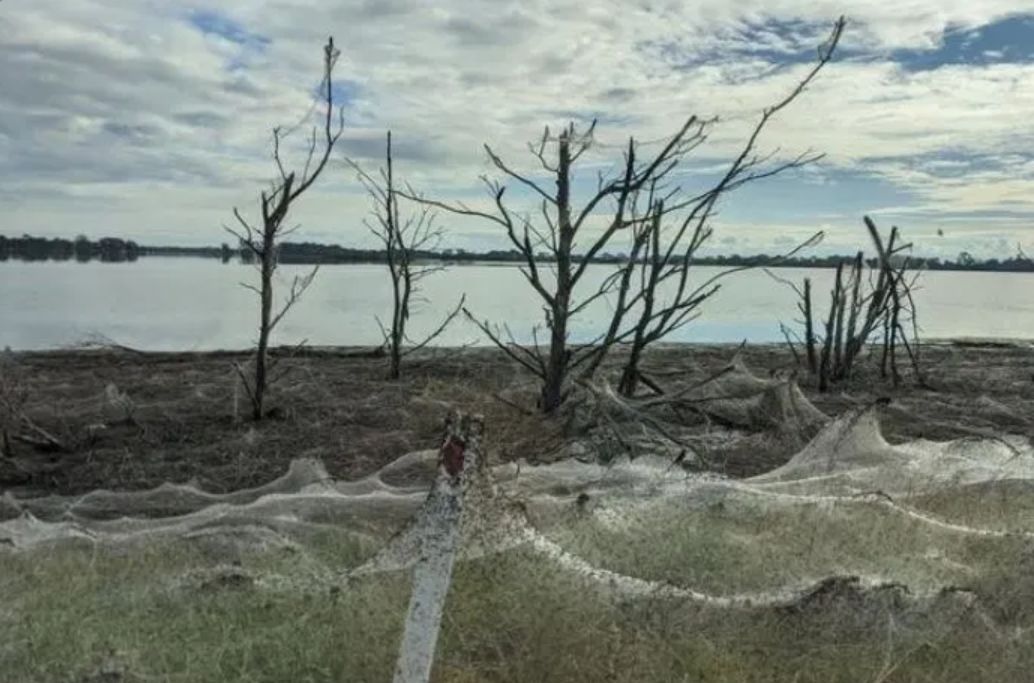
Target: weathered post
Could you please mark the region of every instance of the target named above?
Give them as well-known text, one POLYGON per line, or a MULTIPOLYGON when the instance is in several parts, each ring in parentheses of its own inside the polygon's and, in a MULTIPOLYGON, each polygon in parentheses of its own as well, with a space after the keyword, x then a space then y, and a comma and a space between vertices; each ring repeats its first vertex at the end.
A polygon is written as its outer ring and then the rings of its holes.
POLYGON ((454 412, 447 418, 444 438, 439 453, 437 478, 420 514, 425 523, 417 540, 418 558, 413 570, 412 591, 394 676, 394 683, 427 683, 430 679, 442 615, 451 580, 452 569, 460 544, 465 489, 483 462, 480 441, 484 425, 480 417, 454 412))

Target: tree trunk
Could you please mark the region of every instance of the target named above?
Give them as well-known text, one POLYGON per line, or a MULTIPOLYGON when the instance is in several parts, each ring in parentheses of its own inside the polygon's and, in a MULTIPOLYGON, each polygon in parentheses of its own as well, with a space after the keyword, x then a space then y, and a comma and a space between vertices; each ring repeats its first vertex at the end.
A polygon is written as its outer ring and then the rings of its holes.
POLYGON ((397 198, 394 190, 393 169, 392 138, 390 130, 387 135, 386 152, 386 178, 384 228, 386 232, 386 254, 393 287, 393 302, 392 325, 390 332, 390 354, 389 377, 393 380, 400 379, 402 347, 405 337, 404 329, 408 308, 410 289, 408 262, 408 256, 398 220, 397 198))
POLYGON ((824 392, 828 390, 830 382, 833 378, 834 370, 832 366, 834 333, 837 311, 837 305, 840 300, 840 294, 843 264, 841 262, 838 266, 831 296, 831 307, 825 325, 825 337, 821 354, 819 373, 819 391, 824 392))
POLYGON ((574 235, 574 228, 571 222, 570 193, 570 173, 571 159, 569 133, 565 131, 560 137, 558 146, 557 187, 556 201, 558 242, 556 252, 556 269, 557 285, 548 323, 551 330, 550 351, 541 396, 541 409, 546 413, 552 413, 560 406, 564 399, 569 357, 567 346, 567 329, 572 285, 571 258, 574 235))
POLYGON ((273 297, 273 285, 272 281, 276 260, 275 245, 273 241, 273 235, 267 229, 262 258, 261 271, 261 306, 259 336, 256 352, 255 377, 252 399, 252 415, 254 420, 261 420, 264 416, 264 398, 267 386, 267 361, 269 340, 271 329, 271 321, 273 297))
POLYGON ((543 384, 541 399, 541 410, 546 413, 552 413, 560 406, 564 399, 568 359, 567 343, 567 316, 569 308, 569 292, 564 292, 562 296, 559 287, 556 299, 557 303, 551 315, 551 333, 550 352, 543 384))
POLYGON ((634 344, 631 350, 630 354, 623 371, 618 390, 621 395, 628 397, 634 396, 639 384, 640 376, 638 369, 638 363, 641 356, 642 347, 638 344, 634 344))
POLYGON ((831 379, 835 381, 842 380, 844 375, 843 358, 844 334, 844 316, 847 305, 846 290, 842 279, 843 271, 843 262, 838 267, 836 273, 836 285, 837 296, 833 299, 836 313, 833 337, 833 350, 831 379))
POLYGON ((892 303, 890 329, 890 367, 893 386, 896 387, 900 384, 901 377, 898 368, 896 354, 898 333, 901 328, 899 323, 900 301, 896 282, 892 281, 892 303))
MULTIPOLYGON (((648 250, 646 255, 649 260, 649 275, 643 295, 643 308, 636 326, 631 350, 625 365, 618 392, 627 397, 633 397, 641 377, 638 369, 638 364, 647 345, 653 340, 649 326, 654 315, 655 299, 658 283, 665 261, 662 257, 660 240, 661 228, 661 221, 664 211, 664 205, 662 200, 657 205, 650 229, 648 250)), ((683 279, 686 273, 684 269, 683 279)))
POLYGON ((398 341, 393 341, 390 350, 390 360, 389 379, 396 380, 400 379, 401 373, 401 358, 400 345, 398 341))
POLYGON ((400 281, 401 273, 397 270, 399 266, 395 262, 395 255, 391 253, 394 248, 389 250, 389 267, 391 271, 393 290, 393 311, 389 342, 389 378, 393 380, 399 379, 401 374, 401 360, 404 337, 406 302, 408 298, 408 282, 403 290, 400 281))
POLYGON ((638 370, 638 364, 647 343, 646 330, 653 313, 654 303, 654 297, 656 286, 655 270, 651 277, 649 285, 644 295, 643 313, 636 328, 634 337, 630 352, 623 371, 619 386, 619 394, 628 397, 632 397, 637 389, 640 376, 638 370))
POLYGON ((811 283, 810 278, 804 278, 803 301, 805 327, 805 340, 808 363, 810 374, 815 375, 818 371, 818 363, 816 349, 816 340, 814 332, 814 327, 812 311, 811 292, 811 283))

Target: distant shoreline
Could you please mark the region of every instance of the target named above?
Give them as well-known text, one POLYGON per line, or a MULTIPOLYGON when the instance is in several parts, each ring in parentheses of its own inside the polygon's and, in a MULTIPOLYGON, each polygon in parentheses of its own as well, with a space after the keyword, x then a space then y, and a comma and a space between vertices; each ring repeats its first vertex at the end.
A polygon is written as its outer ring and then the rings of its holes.
MULTIPOLYGON (((138 349, 111 341, 107 343, 72 345, 45 348, 25 349, 12 348, 7 351, 20 358, 45 357, 51 358, 103 356, 113 354, 125 354, 157 361, 175 361, 193 358, 224 359, 237 359, 246 358, 254 354, 254 348, 227 348, 167 350, 138 349)), ((302 346, 282 344, 270 347, 269 352, 272 357, 377 359, 386 357, 381 347, 366 345, 310 345, 302 346)), ((942 348, 951 347, 976 351, 1034 348, 1034 338, 946 336, 922 338, 919 345, 923 348, 942 348)), ((499 348, 486 340, 484 344, 464 345, 429 346, 419 352, 425 358, 444 356, 454 357, 458 354, 470 357, 480 357, 499 353, 499 348)), ((655 344, 658 350, 692 350, 706 352, 735 351, 745 346, 742 342, 684 341, 666 341, 655 344)), ((757 349, 783 350, 787 348, 785 341, 750 341, 745 347, 757 349)))
MULTIPOLYGON (((218 247, 150 246, 119 238, 102 238, 93 242, 81 235, 74 240, 28 236, 10 237, 0 235, 0 261, 65 261, 117 263, 130 262, 149 257, 200 258, 247 263, 249 252, 225 243, 218 247)), ((280 263, 305 265, 382 264, 387 262, 383 250, 349 248, 336 245, 285 242, 280 247, 280 263)), ((857 254, 822 256, 798 256, 786 258, 764 254, 754 255, 734 255, 696 256, 693 264, 704 266, 759 268, 836 268, 839 264, 855 259, 857 254)), ((908 258, 908 264, 917 270, 995 272, 1034 272, 1034 261, 1022 254, 1005 259, 979 260, 964 252, 955 260, 916 256, 908 258)), ((422 250, 414 253, 415 260, 453 265, 522 265, 524 257, 515 250, 493 250, 482 252, 471 252, 460 249, 445 249, 438 251, 422 250)), ((606 253, 592 258, 590 263, 618 265, 626 261, 626 255, 606 253)), ((547 254, 542 254, 537 263, 552 262, 547 254)), ((866 261, 875 266, 875 257, 866 261)))

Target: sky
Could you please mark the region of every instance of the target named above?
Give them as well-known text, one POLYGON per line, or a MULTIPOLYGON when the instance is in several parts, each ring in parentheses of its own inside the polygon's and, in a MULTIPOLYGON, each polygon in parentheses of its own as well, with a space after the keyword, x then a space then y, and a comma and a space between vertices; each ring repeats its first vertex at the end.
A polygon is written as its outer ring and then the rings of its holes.
MULTIPOLYGON (((869 214, 882 226, 898 225, 922 255, 1004 257, 1034 250, 1034 17, 1029 2, 1006 0, 864 0, 848 3, 813 0, 572 0, 505 2, 482 0, 246 0, 220 3, 155 0, 0 0, 0 234, 120 236, 146 244, 208 245, 227 241, 233 206, 253 217, 259 193, 273 177, 271 128, 298 126, 287 151, 296 153, 319 110, 314 104, 326 38, 332 34, 341 53, 336 72, 335 98, 343 107, 345 130, 332 164, 289 219, 302 226, 292 239, 372 247, 376 242, 362 223, 370 208, 366 194, 344 162, 346 156, 373 171, 381 162, 385 131, 393 130, 396 174, 426 196, 489 206, 479 175, 495 174, 482 149, 486 142, 516 169, 538 177, 526 143, 569 122, 582 126, 598 118, 594 145, 576 176, 576 201, 586 196, 598 172, 614 172, 630 135, 641 141, 647 154, 692 115, 719 117, 710 136, 679 173, 680 185, 701 188, 735 154, 763 108, 784 96, 812 63, 836 16, 849 20, 839 53, 807 91, 771 124, 759 144, 778 161, 808 150, 826 154, 820 163, 743 189, 723 200, 709 249, 719 253, 778 253, 820 229, 827 237, 814 253, 847 253, 866 246, 862 215, 869 214)), ((478 250, 508 247, 497 224, 442 215, 446 247, 478 250)))

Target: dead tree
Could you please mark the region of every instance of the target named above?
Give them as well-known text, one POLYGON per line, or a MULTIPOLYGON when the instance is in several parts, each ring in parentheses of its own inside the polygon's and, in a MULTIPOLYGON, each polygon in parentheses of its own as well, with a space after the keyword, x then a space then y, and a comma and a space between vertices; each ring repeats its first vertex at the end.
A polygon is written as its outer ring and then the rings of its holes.
POLYGON ((436 250, 442 238, 442 231, 435 223, 435 214, 428 205, 423 205, 415 212, 403 218, 399 209, 399 195, 395 187, 392 148, 392 136, 389 130, 386 143, 386 166, 379 171, 379 177, 370 176, 354 160, 348 162, 356 171, 360 180, 366 188, 374 204, 373 221, 364 221, 367 227, 383 243, 392 286, 392 312, 390 326, 386 326, 378 319, 389 361, 389 377, 397 380, 401 375, 401 362, 404 357, 426 346, 443 332, 459 313, 465 300, 464 294, 456 307, 446 316, 438 327, 421 341, 415 342, 408 336, 407 329, 414 295, 418 294, 420 281, 432 274, 444 270, 442 265, 418 264, 419 252, 436 250))
MULTIPOLYGON (((803 343, 805 350, 806 369, 812 376, 818 376, 819 370, 819 358, 817 352, 817 339, 814 328, 812 308, 811 278, 803 278, 803 287, 799 289, 795 284, 777 277, 770 272, 766 270, 773 278, 788 285, 795 290, 799 298, 797 305, 798 311, 802 315, 801 322, 803 326, 803 339, 799 340, 803 343)), ((801 359, 793 340, 794 332, 784 324, 780 323, 780 327, 787 344, 793 355, 797 366, 801 366, 801 359)))
MULTIPOLYGON (((885 244, 874 222, 867 215, 864 220, 877 254, 876 259, 867 262, 861 250, 852 259, 838 263, 821 337, 814 333, 815 328, 810 279, 805 278, 803 289, 784 280, 779 280, 795 289, 799 299, 797 310, 801 313, 808 370, 817 380, 819 391, 826 391, 831 385, 850 378, 858 360, 866 347, 876 338, 882 342, 880 368, 883 378, 889 374, 896 386, 901 380, 897 357, 898 347, 905 348, 917 381, 923 382, 919 353, 919 332, 916 308, 912 292, 918 274, 910 270, 910 261, 902 254, 911 248, 911 244, 900 244, 900 231, 894 226, 885 244)), ((794 348, 793 341, 787 336, 789 345, 794 348)))
MULTIPOLYGON (((610 326, 599 344, 586 374, 591 375, 615 343, 626 342, 630 346, 618 390, 625 396, 634 396, 640 380, 645 380, 638 366, 647 346, 665 337, 696 318, 703 303, 718 292, 722 278, 753 266, 734 267, 716 274, 699 285, 691 286, 689 277, 695 256, 713 233, 709 223, 720 200, 728 193, 746 184, 818 161, 823 155, 805 153, 781 164, 765 166, 769 157, 756 154, 757 142, 770 120, 799 96, 832 58, 845 24, 841 17, 835 24, 827 41, 820 47, 816 64, 783 99, 763 110, 753 130, 718 182, 708 189, 689 198, 658 197, 659 189, 653 184, 646 193, 647 217, 643 221, 632 220, 634 228, 630 257, 619 279, 617 301, 610 326), (620 332, 625 317, 631 318, 631 325, 620 332), (665 223, 674 221, 673 230, 665 231, 665 223), (627 277, 634 270, 638 271, 638 278, 627 277)), ((789 258, 803 249, 817 244, 824 236, 819 231, 778 259, 789 258)), ((632 201, 633 213, 638 201, 632 201)))
MULTIPOLYGON (((487 336, 511 358, 541 379, 540 408, 549 414, 557 409, 565 398, 571 373, 579 366, 595 367, 612 346, 636 334, 623 325, 623 316, 647 295, 625 293, 626 301, 616 322, 589 343, 571 346, 568 338, 572 318, 620 285, 628 287, 632 279, 618 271, 595 290, 582 294, 579 287, 589 264, 606 247, 633 230, 641 251, 652 241, 651 228, 642 226, 666 215, 688 210, 694 219, 687 219, 678 237, 665 244, 661 280, 685 278, 685 271, 674 264, 693 260, 683 240, 698 222, 705 226, 720 196, 744 183, 820 157, 806 154, 775 168, 762 168, 772 157, 755 154, 756 142, 769 119, 798 95, 832 55, 845 22, 837 21, 830 39, 819 51, 819 63, 785 100, 765 110, 761 120, 718 185, 688 199, 670 179, 676 168, 705 140, 717 119, 689 118, 657 152, 642 159, 635 139, 629 139, 619 173, 608 178, 601 175, 595 191, 580 205, 572 196, 572 180, 579 158, 594 145, 595 121, 583 132, 569 124, 554 138, 547 127, 539 142, 529 147, 553 187, 543 178, 515 170, 485 144, 488 159, 503 176, 529 190, 538 201, 539 221, 519 212, 505 201, 506 185, 484 177, 495 208, 490 212, 456 204, 411 197, 456 214, 481 218, 501 226, 522 258, 521 272, 542 301, 549 340, 545 353, 537 342, 529 347, 505 342, 498 330, 465 311, 487 336), (607 220, 601 231, 587 235, 588 219, 606 209, 607 220), (637 215, 632 208, 644 193, 652 195, 647 209, 637 215)), ((682 298, 649 315, 649 324, 662 319, 660 337, 683 321, 690 299, 682 298)), ((643 337, 644 345, 658 338, 654 327, 643 337)))
POLYGON ((571 197, 571 181, 576 162, 591 146, 595 123, 582 133, 571 124, 554 138, 547 127, 539 143, 531 149, 544 170, 553 177, 556 191, 549 191, 543 183, 512 169, 486 144, 486 152, 497 169, 507 176, 531 189, 541 201, 542 227, 535 225, 529 216, 520 216, 503 200, 506 188, 502 183, 484 178, 495 204, 494 213, 422 198, 410 192, 407 197, 461 215, 479 217, 501 225, 522 259, 521 272, 543 302, 546 326, 550 332, 548 351, 544 354, 538 344, 530 348, 506 344, 487 322, 479 321, 465 308, 465 313, 509 356, 541 379, 540 408, 551 413, 563 402, 567 389, 567 379, 576 352, 568 344, 570 318, 606 293, 600 290, 580 301, 575 300, 575 294, 590 262, 621 231, 631 225, 628 213, 629 200, 642 188, 668 175, 685 155, 703 141, 710 122, 692 116, 662 149, 645 162, 638 161, 634 139, 629 141, 621 175, 611 178, 600 178, 595 192, 580 206, 571 197), (584 236, 589 217, 609 203, 611 216, 602 231, 590 238, 583 253, 578 254, 578 238, 584 236), (553 278, 547 277, 540 250, 546 251, 553 278))
POLYGON ((324 71, 320 92, 325 109, 321 127, 314 127, 309 138, 304 165, 300 173, 286 168, 281 147, 294 129, 285 132, 280 126, 273 130, 273 157, 278 175, 270 189, 260 193, 261 223, 248 221, 237 207, 233 211, 238 226, 224 228, 239 240, 243 251, 250 256, 259 272, 259 286, 243 283, 244 287, 256 293, 259 298, 260 316, 253 371, 250 375, 239 364, 235 367, 251 403, 253 419, 263 419, 266 391, 280 377, 271 375, 275 365, 267 360, 270 336, 279 323, 311 284, 318 270, 318 266, 307 274, 293 279, 286 297, 278 310, 274 311, 274 278, 278 265, 278 253, 282 239, 297 230, 298 226, 287 227, 285 222, 295 201, 311 187, 326 167, 333 149, 344 129, 343 109, 339 110, 335 127, 333 72, 339 53, 331 37, 324 49, 324 71))

